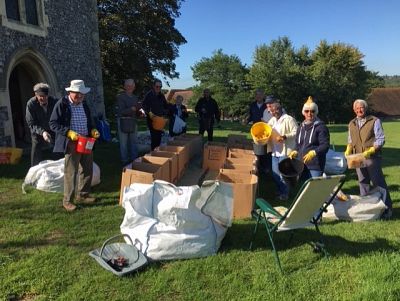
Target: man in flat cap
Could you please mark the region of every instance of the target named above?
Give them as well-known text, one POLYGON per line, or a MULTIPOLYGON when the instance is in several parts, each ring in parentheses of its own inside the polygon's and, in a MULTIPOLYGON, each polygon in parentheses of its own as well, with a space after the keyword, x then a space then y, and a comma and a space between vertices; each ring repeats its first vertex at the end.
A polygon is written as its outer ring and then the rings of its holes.
POLYGON ((45 83, 37 83, 33 88, 35 96, 28 100, 26 108, 26 121, 30 130, 32 146, 31 151, 31 166, 37 165, 43 158, 43 150, 51 144, 54 140, 54 132, 50 130, 49 120, 55 104, 57 100, 53 97, 49 95, 49 85, 45 83))

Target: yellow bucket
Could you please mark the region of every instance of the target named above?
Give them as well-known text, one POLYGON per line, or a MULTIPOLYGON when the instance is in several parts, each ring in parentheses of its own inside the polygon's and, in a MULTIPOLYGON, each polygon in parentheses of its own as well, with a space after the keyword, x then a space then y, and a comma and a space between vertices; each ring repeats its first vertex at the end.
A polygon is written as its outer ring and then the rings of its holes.
POLYGON ((19 148, 5 147, 0 147, 0 164, 16 164, 20 161, 22 154, 23 149, 19 148))
POLYGON ((260 145, 266 145, 270 138, 272 133, 272 129, 267 123, 263 122, 258 122, 252 125, 250 132, 253 139, 254 143, 260 145))
POLYGON ((163 130, 167 122, 167 119, 154 115, 152 119, 152 125, 155 130, 163 130))

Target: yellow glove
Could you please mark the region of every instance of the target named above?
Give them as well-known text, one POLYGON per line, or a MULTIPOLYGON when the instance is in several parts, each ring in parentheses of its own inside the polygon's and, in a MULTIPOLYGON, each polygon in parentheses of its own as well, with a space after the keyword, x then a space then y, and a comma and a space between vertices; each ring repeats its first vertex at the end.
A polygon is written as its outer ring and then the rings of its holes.
POLYGON ((96 129, 92 129, 91 131, 91 135, 93 138, 98 139, 100 136, 100 134, 98 130, 96 129))
POLYGON ((290 159, 293 159, 297 157, 298 153, 298 152, 294 150, 290 152, 288 156, 290 159))
POLYGON ((67 135, 67 136, 70 140, 74 141, 78 140, 79 134, 77 132, 70 130, 68 130, 67 135))
POLYGON ((352 146, 351 144, 347 144, 346 150, 345 150, 344 154, 346 157, 350 155, 352 152, 352 146))
POLYGON ((148 114, 151 120, 152 118, 153 120, 154 114, 152 112, 149 112, 148 114))
POLYGON ((363 156, 367 159, 371 157, 374 153, 375 155, 375 148, 373 147, 368 148, 366 151, 363 152, 363 156))
POLYGON ((316 154, 315 150, 310 150, 307 154, 303 156, 303 162, 306 164, 312 160, 316 155, 316 154))

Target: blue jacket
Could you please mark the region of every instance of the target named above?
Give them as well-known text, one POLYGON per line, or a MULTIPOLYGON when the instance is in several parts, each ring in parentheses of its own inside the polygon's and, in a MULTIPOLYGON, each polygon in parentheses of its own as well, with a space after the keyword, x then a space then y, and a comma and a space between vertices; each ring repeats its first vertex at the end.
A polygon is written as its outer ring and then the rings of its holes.
POLYGON ((296 137, 296 144, 295 148, 298 152, 298 158, 300 159, 311 150, 316 150, 316 156, 308 163, 305 165, 311 170, 315 170, 324 171, 326 160, 326 153, 328 152, 330 144, 330 135, 328 129, 322 120, 316 119, 313 123, 307 124, 303 122, 297 130, 296 137))
POLYGON ((248 123, 251 122, 255 123, 261 121, 264 111, 266 108, 266 104, 264 103, 263 102, 260 108, 259 108, 257 104, 257 101, 255 101, 251 103, 249 107, 249 112, 248 123))
MULTIPOLYGON (((53 152, 65 152, 67 145, 68 139, 66 135, 70 129, 71 113, 68 96, 65 96, 56 103, 50 118, 49 122, 51 130, 55 132, 56 136, 55 141, 53 152)), ((90 109, 84 101, 83 104, 84 109, 87 119, 87 126, 89 134, 94 127, 95 129, 94 122, 91 118, 90 109)))

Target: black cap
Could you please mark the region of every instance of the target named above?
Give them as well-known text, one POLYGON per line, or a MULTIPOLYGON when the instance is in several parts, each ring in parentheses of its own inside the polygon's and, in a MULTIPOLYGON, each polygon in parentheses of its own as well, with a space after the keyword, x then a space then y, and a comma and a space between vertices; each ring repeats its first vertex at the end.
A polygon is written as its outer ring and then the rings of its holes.
POLYGON ((49 91, 49 89, 45 87, 41 87, 41 88, 36 89, 34 92, 38 94, 38 95, 47 96, 49 91))
POLYGON ((266 104, 271 103, 273 103, 277 101, 277 100, 274 95, 267 95, 265 101, 266 104))

